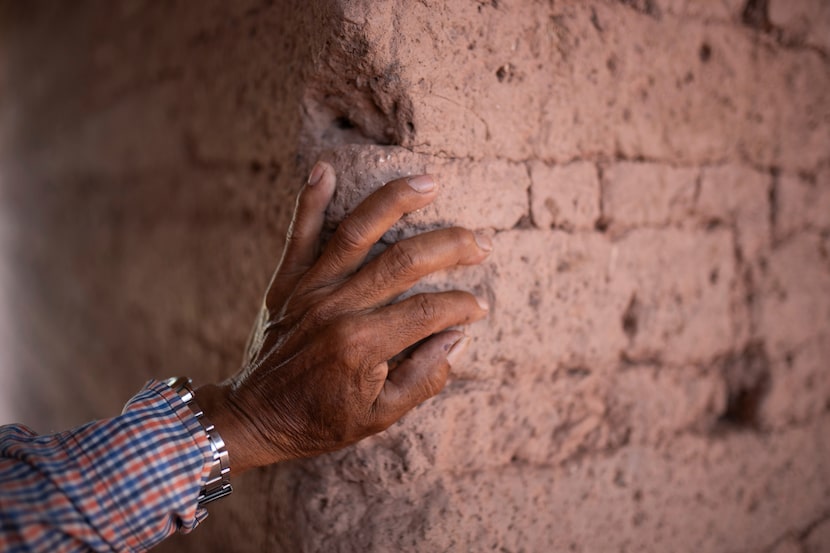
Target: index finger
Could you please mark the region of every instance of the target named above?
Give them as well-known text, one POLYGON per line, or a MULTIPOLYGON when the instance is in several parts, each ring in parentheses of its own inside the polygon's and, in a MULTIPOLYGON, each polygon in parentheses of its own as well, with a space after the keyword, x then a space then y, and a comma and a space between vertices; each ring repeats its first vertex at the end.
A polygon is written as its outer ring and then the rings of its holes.
POLYGON ((432 202, 437 194, 437 186, 432 175, 418 175, 399 179, 390 182, 374 192, 355 209, 338 227, 333 237, 308 275, 309 281, 327 284, 345 278, 357 270, 365 259, 371 248, 404 214, 421 208, 432 202))

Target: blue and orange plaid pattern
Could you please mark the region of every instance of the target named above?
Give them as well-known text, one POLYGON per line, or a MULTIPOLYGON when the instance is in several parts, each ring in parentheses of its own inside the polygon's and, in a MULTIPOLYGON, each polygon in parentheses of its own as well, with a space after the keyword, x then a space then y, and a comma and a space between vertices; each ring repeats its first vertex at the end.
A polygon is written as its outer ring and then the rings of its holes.
POLYGON ((162 382, 151 381, 128 402, 120 416, 87 424, 72 430, 51 435, 38 436, 22 425, 0 426, 0 552, 41 551, 141 551, 151 548, 176 531, 189 532, 207 516, 206 509, 196 507, 198 494, 209 473, 212 457, 207 435, 191 411, 173 390, 162 382))

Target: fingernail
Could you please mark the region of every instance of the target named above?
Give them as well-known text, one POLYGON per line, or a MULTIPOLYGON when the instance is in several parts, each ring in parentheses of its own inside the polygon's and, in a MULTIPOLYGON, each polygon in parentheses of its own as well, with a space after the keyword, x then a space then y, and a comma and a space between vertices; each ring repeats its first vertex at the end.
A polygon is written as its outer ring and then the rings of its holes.
POLYGON ((469 344, 470 340, 469 336, 462 336, 451 348, 448 353, 446 358, 449 363, 451 367, 455 365, 466 350, 469 344))
POLYGON ((435 182, 432 176, 428 175, 420 175, 418 176, 407 178, 407 183, 411 188, 420 193, 425 193, 429 192, 435 188, 435 182))
POLYGON ((492 251, 493 247, 493 243, 489 236, 486 235, 486 234, 479 232, 474 233, 475 240, 480 249, 488 252, 492 251))
POLYGON ((320 182, 324 174, 325 170, 325 166, 324 162, 318 161, 314 166, 308 178, 307 182, 308 186, 313 186, 320 182))
POLYGON ((480 296, 476 296, 476 300, 479 306, 482 310, 489 311, 489 302, 484 298, 480 296))

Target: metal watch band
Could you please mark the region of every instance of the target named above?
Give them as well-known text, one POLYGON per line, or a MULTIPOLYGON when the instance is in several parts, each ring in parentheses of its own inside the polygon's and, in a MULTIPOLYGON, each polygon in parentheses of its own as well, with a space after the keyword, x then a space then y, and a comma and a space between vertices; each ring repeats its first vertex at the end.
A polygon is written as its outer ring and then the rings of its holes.
POLYGON ((213 501, 229 495, 233 491, 229 479, 230 468, 229 463, 229 456, 226 445, 213 425, 206 417, 196 401, 191 379, 184 377, 173 377, 164 382, 177 393, 191 410, 206 432, 213 456, 211 468, 207 481, 203 485, 198 497, 198 505, 201 507, 213 501))

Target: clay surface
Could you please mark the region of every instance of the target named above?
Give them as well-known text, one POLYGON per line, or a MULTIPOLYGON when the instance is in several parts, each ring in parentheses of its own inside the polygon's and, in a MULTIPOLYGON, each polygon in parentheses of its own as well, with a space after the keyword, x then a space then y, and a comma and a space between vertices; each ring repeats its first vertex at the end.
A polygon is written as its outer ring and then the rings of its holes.
POLYGON ((384 237, 384 244, 438 226, 461 225, 491 233, 495 252, 481 267, 435 274, 419 286, 428 290, 461 287, 488 296, 492 315, 468 329, 474 344, 444 391, 386 432, 336 454, 255 471, 235 480, 236 494, 211 508, 211 517, 191 536, 173 538, 161 551, 655 551, 815 553, 830 551, 830 55, 830 8, 821 0, 357 1, 118 2, 0 3, 0 415, 47 431, 118 413, 124 401, 149 378, 186 374, 203 383, 235 372, 264 287, 277 260, 296 193, 316 158, 331 160, 341 177, 327 232, 367 194, 396 176, 427 171, 436 174, 443 192, 434 205, 408 216, 384 237))

